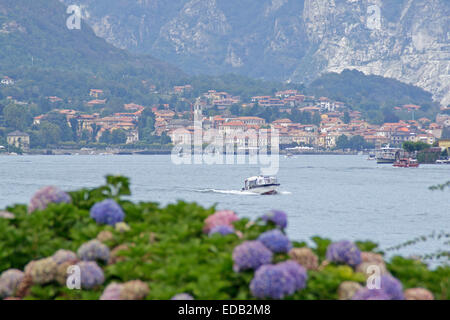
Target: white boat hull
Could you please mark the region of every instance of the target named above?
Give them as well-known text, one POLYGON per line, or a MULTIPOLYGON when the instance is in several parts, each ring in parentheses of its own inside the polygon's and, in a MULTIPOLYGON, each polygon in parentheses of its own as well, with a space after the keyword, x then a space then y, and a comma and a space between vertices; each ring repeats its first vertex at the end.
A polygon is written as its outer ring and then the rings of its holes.
POLYGON ((251 192, 257 194, 264 195, 268 195, 277 194, 278 186, 260 186, 262 187, 253 188, 245 190, 243 191, 251 192))

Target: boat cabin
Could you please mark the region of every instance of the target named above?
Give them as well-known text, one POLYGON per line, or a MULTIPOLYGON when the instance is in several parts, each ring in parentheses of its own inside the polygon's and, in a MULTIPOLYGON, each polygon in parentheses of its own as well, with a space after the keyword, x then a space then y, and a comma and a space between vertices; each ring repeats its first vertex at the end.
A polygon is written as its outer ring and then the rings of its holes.
POLYGON ((244 188, 247 190, 255 188, 262 186, 278 185, 277 179, 275 177, 263 176, 254 176, 256 177, 251 177, 245 180, 245 184, 244 188))

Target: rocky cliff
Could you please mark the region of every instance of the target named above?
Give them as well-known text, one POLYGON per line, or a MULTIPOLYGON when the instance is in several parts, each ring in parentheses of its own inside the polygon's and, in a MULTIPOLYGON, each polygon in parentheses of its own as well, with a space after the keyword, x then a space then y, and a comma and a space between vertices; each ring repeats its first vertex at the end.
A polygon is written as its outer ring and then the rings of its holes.
POLYGON ((450 58, 450 2, 446 0, 244 0, 237 1, 223 0, 115 0, 62 0, 68 4, 78 3, 83 6, 85 17, 97 34, 117 46, 137 52, 145 52, 178 65, 188 72, 218 74, 226 72, 236 72, 262 78, 303 82, 311 81, 322 73, 332 71, 339 72, 344 69, 357 69, 365 73, 390 77, 419 86, 433 93, 434 97, 443 104, 450 104, 450 78, 449 74, 450 58))

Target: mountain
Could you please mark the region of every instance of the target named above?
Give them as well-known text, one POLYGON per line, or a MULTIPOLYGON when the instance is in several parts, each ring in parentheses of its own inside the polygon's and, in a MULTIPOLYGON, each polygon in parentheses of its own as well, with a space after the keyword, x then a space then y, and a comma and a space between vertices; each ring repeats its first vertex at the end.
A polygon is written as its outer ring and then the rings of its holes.
POLYGON ((22 98, 26 99, 38 95, 52 95, 71 96, 88 92, 89 88, 94 88, 99 85, 112 92, 112 96, 125 98, 133 90, 142 86, 142 81, 163 86, 175 81, 180 77, 184 75, 181 70, 150 56, 136 56, 124 50, 115 47, 96 35, 89 26, 83 22, 80 29, 69 30, 65 23, 69 16, 66 12, 66 6, 56 0, 0 0, 0 76, 7 76, 16 80, 16 86, 10 90, 13 96, 22 92, 22 98))
POLYGON ((68 4, 79 3, 82 7, 85 18, 97 34, 116 46, 133 52, 148 53, 177 65, 189 73, 205 73, 213 75, 232 72, 273 80, 286 80, 309 83, 322 74, 330 72, 339 72, 345 69, 356 69, 366 73, 397 79, 403 82, 416 85, 431 92, 435 99, 446 105, 450 103, 450 45, 448 32, 450 25, 450 2, 446 0, 244 0, 237 1, 223 0, 61 0, 68 4))

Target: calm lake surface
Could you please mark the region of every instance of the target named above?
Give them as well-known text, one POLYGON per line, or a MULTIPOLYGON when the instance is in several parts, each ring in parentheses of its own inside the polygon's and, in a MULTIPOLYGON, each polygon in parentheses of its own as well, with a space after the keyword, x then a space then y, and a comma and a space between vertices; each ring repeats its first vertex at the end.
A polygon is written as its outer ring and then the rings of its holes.
MULTIPOLYGON (((373 161, 367 161, 367 156, 296 156, 292 158, 281 156, 278 177, 282 186, 281 194, 273 196, 257 196, 240 192, 244 178, 259 174, 259 165, 174 165, 169 156, 0 156, 0 209, 15 203, 26 203, 38 188, 48 185, 54 185, 68 191, 84 187, 95 187, 104 183, 104 176, 108 174, 120 174, 131 177, 133 200, 157 201, 163 205, 180 200, 199 203, 205 206, 217 205, 218 209, 233 209, 241 216, 255 218, 271 209, 285 210, 289 217, 288 235, 294 240, 307 240, 315 234, 337 240, 361 240, 370 239, 378 242, 383 249, 420 236, 442 231, 450 231, 450 192, 428 191, 429 186, 450 181, 450 166, 423 165, 419 168, 395 168, 390 165, 378 165, 373 161)), ((437 251, 439 243, 430 241, 399 252, 403 254, 418 254, 437 251)))

